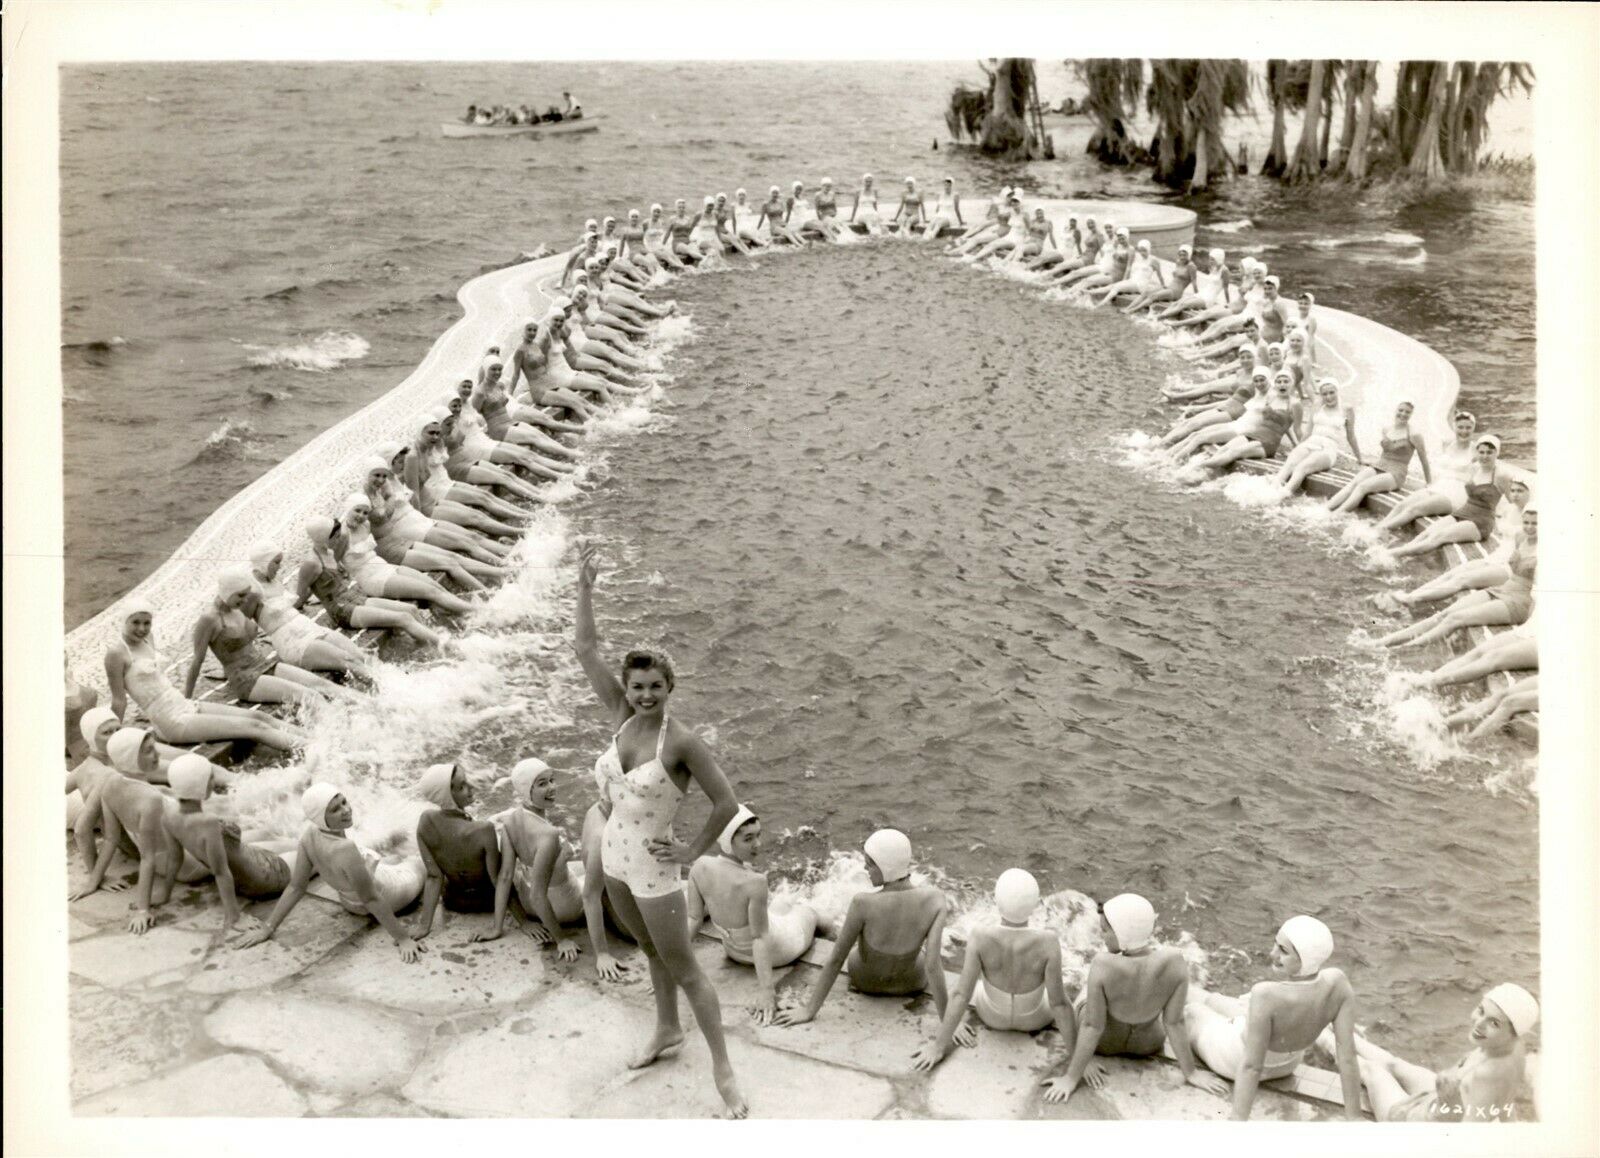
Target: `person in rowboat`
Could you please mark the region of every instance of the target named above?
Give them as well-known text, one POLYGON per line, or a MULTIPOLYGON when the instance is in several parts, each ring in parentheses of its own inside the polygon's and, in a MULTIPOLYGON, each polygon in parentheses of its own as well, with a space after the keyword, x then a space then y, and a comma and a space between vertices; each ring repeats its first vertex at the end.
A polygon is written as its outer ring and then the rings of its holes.
POLYGON ((300 728, 259 711, 235 705, 193 700, 179 693, 164 675, 165 661, 154 642, 152 608, 135 595, 124 604, 119 635, 105 653, 104 666, 111 694, 110 709, 118 719, 127 719, 128 698, 132 698, 148 718, 157 737, 171 744, 190 744, 245 738, 286 752, 304 744, 309 737, 300 728))
POLYGON ((1077 1044, 1068 1046, 1070 1059, 1063 1075, 1044 1080, 1046 1102, 1065 1102, 1083 1081, 1093 1089, 1103 1088, 1106 1072, 1095 1056, 1156 1057, 1169 1040, 1186 1084, 1217 1095, 1226 1089, 1222 1080, 1196 1066, 1188 1035, 1186 1013, 1189 991, 1188 965, 1177 947, 1155 945, 1151 939, 1157 914, 1146 898, 1128 892, 1097 905, 1105 950, 1095 954, 1074 1009, 1077 1015, 1077 1044))
POLYGON ((996 881, 994 893, 1001 920, 1000 925, 975 928, 969 937, 961 975, 936 1038, 913 1054, 913 1068, 927 1072, 943 1061, 952 1047, 970 999, 980 1020, 993 1031, 1035 1032, 1053 1024, 1069 1054, 1077 1041, 1076 1018, 1063 990, 1060 942, 1052 930, 1027 927, 1041 897, 1036 880, 1023 869, 1007 869, 996 881))
POLYGON ((342 560, 348 543, 347 534, 338 519, 315 515, 305 523, 305 530, 312 547, 312 556, 301 562, 297 577, 295 606, 303 608, 313 594, 340 626, 353 630, 388 629, 403 632, 425 646, 436 647, 441 643, 439 634, 422 623, 414 606, 399 601, 364 595, 344 568, 342 560))

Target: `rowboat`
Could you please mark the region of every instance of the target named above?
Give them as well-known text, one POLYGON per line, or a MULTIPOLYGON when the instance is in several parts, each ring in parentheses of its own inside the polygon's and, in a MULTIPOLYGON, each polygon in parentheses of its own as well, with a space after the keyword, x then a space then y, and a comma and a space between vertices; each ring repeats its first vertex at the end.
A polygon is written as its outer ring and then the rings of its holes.
POLYGON ((577 121, 542 122, 527 124, 476 125, 458 121, 441 122, 442 137, 453 139, 485 137, 526 137, 536 139, 543 136, 578 135, 598 131, 598 116, 587 116, 577 121))

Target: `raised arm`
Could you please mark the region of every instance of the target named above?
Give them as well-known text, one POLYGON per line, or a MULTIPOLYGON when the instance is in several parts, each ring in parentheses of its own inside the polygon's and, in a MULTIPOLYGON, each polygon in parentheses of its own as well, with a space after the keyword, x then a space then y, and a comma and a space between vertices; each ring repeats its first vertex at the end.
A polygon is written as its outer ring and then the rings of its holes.
POLYGON ((802 1008, 780 1011, 775 1020, 776 1024, 787 1026, 799 1025, 813 1020, 819 1011, 862 931, 863 920, 859 896, 851 901, 833 951, 810 992, 806 1005, 802 1008))
MULTIPOLYGON (((579 548, 579 571, 577 585, 574 646, 580 663, 597 697, 613 717, 621 716, 628 707, 621 680, 606 665, 600 657, 592 606, 592 590, 599 568, 597 557, 598 545, 585 541, 579 548)), ((733 816, 730 811, 724 822, 733 816)))

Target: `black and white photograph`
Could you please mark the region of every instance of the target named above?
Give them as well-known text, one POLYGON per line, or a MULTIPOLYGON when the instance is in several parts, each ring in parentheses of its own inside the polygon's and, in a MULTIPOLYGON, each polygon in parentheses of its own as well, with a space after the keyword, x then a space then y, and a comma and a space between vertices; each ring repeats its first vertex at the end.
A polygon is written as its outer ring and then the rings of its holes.
POLYGON ((937 1139, 903 1123, 1034 1122, 1028 1145, 1131 1143, 1342 1153, 1597 1154, 1595 965, 1596 229, 1595 10, 1546 4, 580 5, 451 0, 310 4, 31 0, 6 12, 6 1153, 188 1152, 227 1120, 230 1147, 333 1146, 330 1118, 366 1123, 338 1145, 404 1145, 412 1118, 527 1146, 506 1120, 545 1119, 562 1145, 662 1138, 696 1120, 895 1121, 905 1146, 937 1139))

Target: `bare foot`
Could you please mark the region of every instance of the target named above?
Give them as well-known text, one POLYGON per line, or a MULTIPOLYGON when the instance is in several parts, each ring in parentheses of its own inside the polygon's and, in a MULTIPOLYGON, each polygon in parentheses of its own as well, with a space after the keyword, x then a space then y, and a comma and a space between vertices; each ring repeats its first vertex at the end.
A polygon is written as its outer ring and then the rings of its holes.
POLYGON ((684 1037, 681 1029, 668 1030, 658 1027, 654 1035, 641 1052, 628 1063, 628 1069, 642 1069, 652 1064, 662 1057, 674 1054, 683 1045, 684 1037))
POLYGON ((748 1114, 748 1105, 739 1087, 730 1062, 714 1068, 714 1081, 728 1109, 728 1116, 733 1119, 745 1119, 748 1114))

